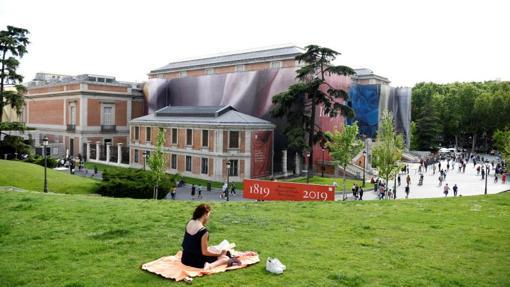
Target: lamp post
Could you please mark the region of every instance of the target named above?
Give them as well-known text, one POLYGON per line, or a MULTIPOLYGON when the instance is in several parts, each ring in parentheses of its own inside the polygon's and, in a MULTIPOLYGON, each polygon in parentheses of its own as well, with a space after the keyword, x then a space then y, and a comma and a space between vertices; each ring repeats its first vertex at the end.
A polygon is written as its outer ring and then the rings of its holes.
POLYGON ((146 169, 146 165, 147 151, 144 151, 143 154, 143 160, 144 158, 143 164, 143 168, 145 172, 146 169))
POLYGON ((44 136, 43 140, 43 144, 44 162, 44 192, 46 193, 48 192, 47 183, 47 155, 48 137, 46 136, 44 136))
POLYGON ((322 163, 321 172, 321 176, 324 177, 324 168, 325 170, 324 163, 324 153, 325 149, 323 147, 322 150, 322 163))
POLYGON ((229 184, 230 169, 231 165, 230 161, 227 161, 226 165, 227 169, 227 181, 226 194, 227 192, 226 196, 226 200, 229 201, 229 186, 230 182, 229 184))
MULTIPOLYGON (((309 163, 310 157, 310 152, 308 152, 306 153, 307 159, 307 163, 308 167, 307 170, 306 182, 309 183, 310 171, 310 167, 309 169, 310 165, 309 163)), ((313 165, 312 163, 312 167, 313 169, 313 165)))
POLYGON ((363 151, 364 158, 363 171, 362 187, 365 187, 366 178, 365 176, 366 170, 367 156, 367 152, 365 151, 363 151))

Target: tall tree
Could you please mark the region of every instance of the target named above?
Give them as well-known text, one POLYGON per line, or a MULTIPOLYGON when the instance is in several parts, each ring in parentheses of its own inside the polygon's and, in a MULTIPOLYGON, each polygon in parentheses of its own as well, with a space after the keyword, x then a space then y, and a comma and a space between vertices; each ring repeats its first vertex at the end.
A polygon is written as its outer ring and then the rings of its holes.
POLYGON ((7 26, 7 30, 0 31, 0 63, 1 67, 0 74, 0 122, 2 121, 3 113, 3 109, 5 105, 9 105, 16 110, 17 113, 20 114, 24 104, 23 94, 27 91, 21 84, 24 77, 16 73, 19 63, 17 57, 22 58, 27 52, 26 46, 30 43, 27 36, 29 34, 28 30, 11 26, 7 26), (5 89, 5 85, 13 85, 17 89, 6 91, 5 89))
POLYGON ((310 45, 306 47, 306 53, 296 56, 295 60, 305 64, 297 70, 297 75, 298 83, 290 86, 288 90, 273 97, 273 102, 272 115, 276 117, 286 117, 287 121, 287 125, 284 132, 289 142, 289 147, 301 152, 305 149, 309 150, 310 154, 308 162, 308 173, 313 172, 313 145, 323 138, 323 132, 315 125, 316 107, 321 104, 325 113, 331 117, 335 117, 339 114, 348 117, 354 117, 354 112, 346 103, 348 97, 347 92, 336 88, 329 84, 326 80, 326 75, 352 75, 355 73, 353 69, 347 66, 335 66, 332 63, 340 53, 328 48, 322 47, 315 45, 310 45), (306 145, 305 133, 308 132, 308 145, 306 145))
POLYGON ((441 126, 440 121, 437 110, 435 106, 434 95, 428 97, 428 102, 419 111, 419 115, 417 115, 416 124, 416 128, 418 132, 417 137, 417 141, 420 149, 429 150, 436 148, 441 134, 441 126))
POLYGON ((153 199, 158 199, 158 192, 160 184, 162 180, 165 175, 166 165, 166 159, 163 153, 162 149, 164 145, 165 141, 165 136, 163 128, 159 128, 157 136, 157 140, 156 144, 155 151, 151 152, 148 162, 154 180, 153 199))
POLYGON ((364 148, 364 144, 361 139, 357 138, 358 132, 358 126, 356 121, 355 123, 349 126, 345 125, 342 131, 326 132, 327 138, 329 139, 326 143, 326 147, 327 147, 332 157, 344 170, 343 175, 343 200, 347 199, 346 198, 346 173, 345 173, 347 166, 358 153, 364 148))
POLYGON ((396 134, 394 130, 393 117, 386 111, 383 116, 379 126, 376 142, 372 148, 373 162, 378 171, 380 176, 385 179, 386 187, 389 187, 389 180, 395 178, 401 167, 400 160, 401 160, 404 147, 404 142, 401 134, 396 134))

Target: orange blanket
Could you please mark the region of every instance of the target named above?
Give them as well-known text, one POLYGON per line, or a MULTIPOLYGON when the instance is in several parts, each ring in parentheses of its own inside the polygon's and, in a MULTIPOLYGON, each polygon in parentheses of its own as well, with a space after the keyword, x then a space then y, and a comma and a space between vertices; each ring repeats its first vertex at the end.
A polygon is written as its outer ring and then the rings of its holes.
POLYGON ((241 255, 237 258, 241 261, 242 265, 229 267, 225 264, 209 270, 200 269, 184 265, 181 262, 181 257, 182 251, 180 251, 174 256, 170 256, 162 257, 154 261, 142 265, 142 269, 169 279, 175 279, 176 281, 180 281, 187 277, 197 277, 205 275, 243 268, 256 263, 260 261, 258 254, 249 256, 250 255, 241 255))

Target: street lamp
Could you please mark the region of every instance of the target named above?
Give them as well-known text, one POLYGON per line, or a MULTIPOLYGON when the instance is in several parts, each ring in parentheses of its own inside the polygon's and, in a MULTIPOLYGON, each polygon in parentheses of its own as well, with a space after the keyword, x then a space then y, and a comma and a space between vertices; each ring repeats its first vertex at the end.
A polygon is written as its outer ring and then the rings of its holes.
POLYGON ((144 157, 143 166, 144 172, 146 169, 146 163, 147 153, 146 149, 143 153, 143 159, 144 157))
POLYGON ((485 189, 484 194, 487 195, 487 181, 489 170, 490 168, 488 164, 485 164, 486 171, 485 172, 485 189))
MULTIPOLYGON (((307 166, 308 164, 307 173, 306 182, 309 183, 310 171, 310 167, 309 169, 310 165, 309 163, 310 157, 310 152, 308 152, 306 153, 307 159, 307 166)), ((313 169, 313 164, 312 167, 313 169)))
POLYGON ((47 155, 48 137, 46 136, 44 136, 43 140, 43 144, 44 162, 44 192, 46 193, 48 192, 47 183, 47 155))
POLYGON ((321 176, 324 177, 324 168, 325 170, 324 163, 324 153, 325 149, 323 147, 322 149, 322 165, 321 169, 322 173, 321 176))
POLYGON ((366 170, 367 156, 367 152, 365 151, 363 151, 364 158, 363 171, 363 176, 362 187, 365 187, 365 183, 366 179, 365 176, 366 170))
POLYGON ((230 161, 227 161, 226 165, 227 169, 227 181, 226 194, 227 192, 226 196, 226 200, 229 201, 229 183, 230 169, 231 165, 230 161))

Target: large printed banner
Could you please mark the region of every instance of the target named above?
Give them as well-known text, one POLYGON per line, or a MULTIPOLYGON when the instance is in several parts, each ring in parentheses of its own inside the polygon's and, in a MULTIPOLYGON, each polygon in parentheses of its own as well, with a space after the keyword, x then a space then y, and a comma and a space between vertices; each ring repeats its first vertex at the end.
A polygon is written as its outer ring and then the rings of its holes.
POLYGON ((245 179, 243 183, 244 184, 243 195, 244 198, 261 200, 273 200, 296 201, 334 201, 335 195, 335 188, 332 186, 297 183, 272 181, 245 179))
POLYGON ((252 133, 252 137, 251 141, 252 145, 251 175, 252 178, 257 178, 267 176, 271 174, 272 150, 272 141, 273 131, 256 131, 252 133))

